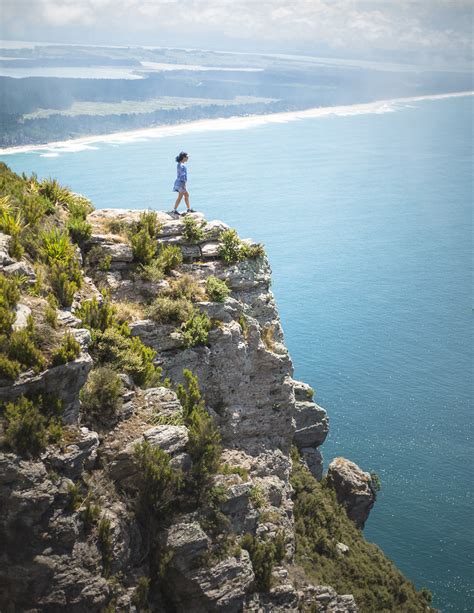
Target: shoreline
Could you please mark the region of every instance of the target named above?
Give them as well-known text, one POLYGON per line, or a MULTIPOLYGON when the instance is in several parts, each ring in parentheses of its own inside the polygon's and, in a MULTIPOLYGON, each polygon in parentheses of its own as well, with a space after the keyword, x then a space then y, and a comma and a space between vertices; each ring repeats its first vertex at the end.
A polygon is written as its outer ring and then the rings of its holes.
POLYGON ((395 98, 355 104, 324 107, 317 107, 296 111, 289 111, 267 114, 203 119, 186 122, 123 131, 100 135, 93 135, 60 141, 54 141, 43 144, 21 145, 0 149, 0 155, 11 155, 20 153, 45 152, 43 157, 55 157, 61 153, 74 152, 87 149, 97 149, 91 145, 103 143, 121 144, 147 139, 178 135, 191 132, 245 129, 271 123, 286 123, 308 118, 326 117, 331 115, 344 116, 364 114, 393 112, 397 110, 397 105, 427 100, 435 100, 448 98, 474 96, 474 91, 465 91, 440 94, 395 98))

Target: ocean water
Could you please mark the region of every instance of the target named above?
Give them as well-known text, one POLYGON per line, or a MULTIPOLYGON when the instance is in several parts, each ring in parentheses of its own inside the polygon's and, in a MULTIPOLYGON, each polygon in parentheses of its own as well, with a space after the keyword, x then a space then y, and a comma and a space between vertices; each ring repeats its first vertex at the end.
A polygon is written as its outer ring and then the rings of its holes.
POLYGON ((92 199, 97 207, 150 208, 168 210, 173 202, 174 157, 180 149, 190 152, 188 171, 192 205, 205 213, 208 219, 219 218, 238 229, 239 234, 265 243, 273 271, 273 286, 296 375, 315 388, 317 401, 328 410, 332 430, 323 448, 326 464, 340 454, 381 475, 382 489, 365 529, 366 538, 378 544, 418 588, 426 586, 434 593, 434 605, 446 612, 474 611, 472 560, 473 542, 472 482, 472 257, 472 96, 388 104, 372 112, 313 117, 287 122, 231 125, 214 130, 204 124, 198 129, 126 142, 98 142, 93 145, 0 155, 16 172, 37 172, 40 177, 52 176, 92 199))

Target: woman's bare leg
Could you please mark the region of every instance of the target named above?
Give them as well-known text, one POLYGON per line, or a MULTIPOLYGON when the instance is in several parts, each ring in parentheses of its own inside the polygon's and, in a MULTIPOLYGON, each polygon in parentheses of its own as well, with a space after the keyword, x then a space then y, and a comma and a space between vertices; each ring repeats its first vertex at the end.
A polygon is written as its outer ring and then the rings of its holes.
POLYGON ((190 209, 189 194, 187 191, 185 193, 184 191, 184 196, 185 202, 187 209, 190 209))
POLYGON ((182 199, 184 194, 180 192, 177 198, 174 206, 174 210, 178 210, 177 209, 182 199))

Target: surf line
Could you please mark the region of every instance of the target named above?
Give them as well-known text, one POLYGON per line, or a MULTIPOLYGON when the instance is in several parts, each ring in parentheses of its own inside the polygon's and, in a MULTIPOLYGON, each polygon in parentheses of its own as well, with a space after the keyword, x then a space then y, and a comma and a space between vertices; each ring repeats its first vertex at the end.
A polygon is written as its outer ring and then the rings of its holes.
POLYGON ((97 148, 92 145, 101 143, 120 144, 196 132, 246 129, 272 123, 284 123, 309 118, 325 117, 333 115, 338 116, 346 116, 366 114, 379 114, 397 111, 400 105, 427 100, 434 100, 470 96, 474 95, 474 91, 448 93, 396 98, 349 105, 318 107, 303 110, 222 118, 205 119, 127 131, 116 132, 102 135, 94 135, 62 141, 56 141, 45 144, 16 146, 0 149, 0 155, 8 155, 33 152, 72 153, 97 148))

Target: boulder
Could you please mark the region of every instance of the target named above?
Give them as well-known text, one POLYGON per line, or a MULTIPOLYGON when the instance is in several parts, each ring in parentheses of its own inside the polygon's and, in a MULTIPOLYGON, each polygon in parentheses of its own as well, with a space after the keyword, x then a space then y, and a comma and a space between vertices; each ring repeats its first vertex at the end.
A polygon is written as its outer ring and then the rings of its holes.
POLYGON ((348 516, 355 524, 358 528, 363 529, 370 512, 374 505, 376 496, 372 483, 372 479, 369 473, 363 471, 354 463, 342 457, 338 457, 331 462, 328 469, 327 480, 327 484, 334 489, 339 503, 345 507, 348 516))
POLYGON ((9 247, 11 240, 10 236, 0 232, 0 266, 4 267, 10 265, 16 261, 9 255, 9 247))
POLYGON ((76 433, 76 440, 59 448, 55 446, 48 448, 42 458, 48 466, 73 480, 77 479, 81 474, 84 468, 92 465, 95 460, 97 449, 99 445, 99 437, 97 433, 82 426, 76 433))
POLYGON ((329 429, 329 424, 326 411, 315 403, 306 401, 297 401, 296 406, 295 417, 296 429, 294 437, 294 443, 300 448, 318 446, 324 442, 327 436, 329 429))
POLYGON ((15 330, 19 330, 24 328, 27 326, 28 318, 31 314, 31 309, 26 305, 19 303, 16 306, 16 318, 14 323, 12 327, 15 330))
POLYGON ((3 267, 3 273, 8 276, 20 276, 27 277, 28 284, 33 284, 36 280, 36 275, 32 267, 26 262, 22 261, 18 261, 3 267))

